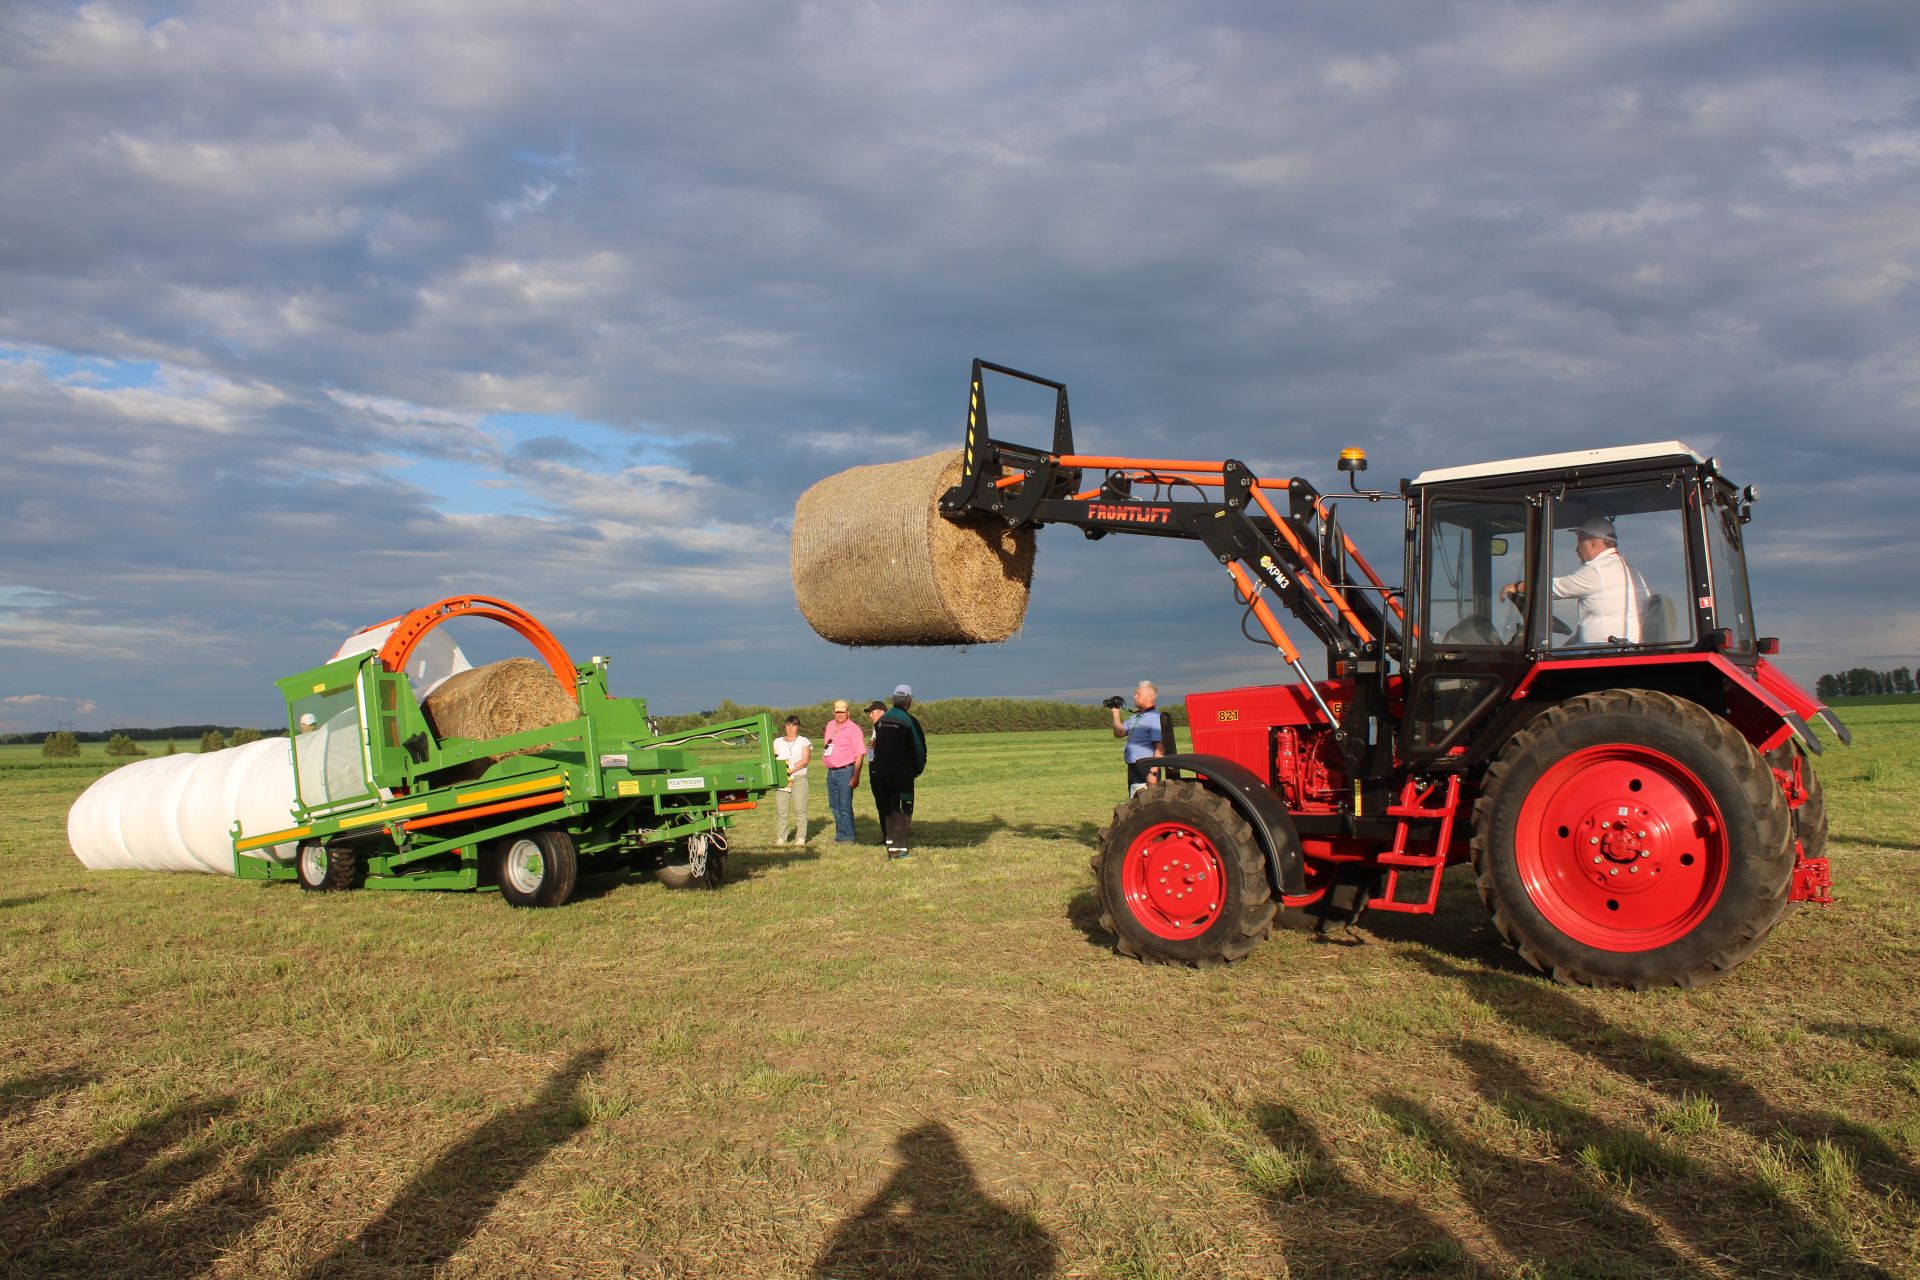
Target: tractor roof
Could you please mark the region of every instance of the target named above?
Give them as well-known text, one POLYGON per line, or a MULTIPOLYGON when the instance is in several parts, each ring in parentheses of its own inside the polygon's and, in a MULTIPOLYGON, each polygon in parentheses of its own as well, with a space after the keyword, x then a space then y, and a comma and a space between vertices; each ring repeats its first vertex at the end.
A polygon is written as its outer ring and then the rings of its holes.
POLYGON ((1424 471, 1410 483, 1419 485, 1540 472, 1563 471, 1606 464, 1670 458, 1685 458, 1697 464, 1706 460, 1681 441, 1659 442, 1540 455, 1424 471))

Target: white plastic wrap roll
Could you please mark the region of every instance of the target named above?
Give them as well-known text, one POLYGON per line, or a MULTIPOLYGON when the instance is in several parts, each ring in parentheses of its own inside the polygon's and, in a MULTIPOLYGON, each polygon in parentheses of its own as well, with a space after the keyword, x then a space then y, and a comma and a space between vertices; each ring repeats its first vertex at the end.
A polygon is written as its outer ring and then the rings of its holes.
MULTIPOLYGON (((295 826, 293 762, 289 739, 276 736, 213 753, 166 756, 126 765, 103 776, 83 792, 69 811, 68 830, 72 852, 91 870, 127 869, 235 873, 231 826, 238 819, 247 834, 264 833, 295 826)), ((314 731, 322 735, 322 750, 305 755, 303 785, 310 804, 334 794, 355 795, 364 790, 356 713, 350 711, 314 731)), ((416 696, 421 698, 451 676, 472 666, 456 643, 439 632, 429 632, 416 646, 405 671, 416 696)), ((394 627, 388 623, 350 636, 333 658, 378 649, 394 627)), ((295 855, 293 843, 249 851, 284 861, 295 855)))
MULTIPOLYGON (((166 756, 126 765, 100 778, 77 798, 68 815, 70 847, 85 866, 95 870, 199 871, 235 874, 231 825, 238 818, 246 831, 266 832, 291 826, 294 792, 288 739, 276 736, 213 753, 166 756)), ((257 851, 264 856, 291 858, 292 844, 257 851)))
MULTIPOLYGON (((440 684, 453 675, 471 668, 471 664, 457 644, 442 631, 434 630, 418 639, 406 665, 405 673, 416 698, 422 700, 440 684)), ((358 632, 346 639, 328 661, 332 661, 354 654, 380 650, 399 620, 395 620, 358 632)))

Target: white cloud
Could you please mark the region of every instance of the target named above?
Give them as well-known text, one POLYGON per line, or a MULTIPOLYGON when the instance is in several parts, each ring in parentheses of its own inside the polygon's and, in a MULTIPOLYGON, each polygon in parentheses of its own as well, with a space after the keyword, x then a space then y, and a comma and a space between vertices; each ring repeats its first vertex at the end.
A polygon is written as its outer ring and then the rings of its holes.
MULTIPOLYGON (((870 658, 833 652, 800 631, 783 577, 792 499, 826 471, 957 446, 965 361, 975 353, 1069 380, 1083 447, 1238 455, 1322 478, 1332 442, 1369 444, 1383 469, 1674 435, 1716 450, 1770 495, 1751 533, 1763 602, 1793 646, 1847 646, 1821 618, 1869 612, 1913 543, 1916 206, 1920 193, 1910 71, 1920 20, 1898 8, 1757 3, 1389 5, 1375 21, 1332 9, 968 5, 616 7, 399 7, 352 0, 280 8, 206 0, 159 12, 131 3, 0 11, 0 114, 37 123, 0 142, 0 488, 0 643, 32 689, 102 679, 101 717, 172 699, 158 719, 209 718, 354 622, 453 589, 493 589, 579 629, 582 647, 687 645, 670 696, 703 706, 759 675, 721 658, 768 642, 793 655, 780 680, 846 679, 870 658), (496 414, 592 424, 536 449, 496 414)), ((1063 647, 1036 633, 928 676, 1057 687, 1037 663, 1134 670, 1126 641, 1042 602, 1063 647)), ((1155 591, 1187 592, 1204 562, 1106 542, 1064 593, 1154 565, 1155 591)), ((1262 664, 1211 614, 1179 640, 1193 679, 1236 679, 1262 664)))

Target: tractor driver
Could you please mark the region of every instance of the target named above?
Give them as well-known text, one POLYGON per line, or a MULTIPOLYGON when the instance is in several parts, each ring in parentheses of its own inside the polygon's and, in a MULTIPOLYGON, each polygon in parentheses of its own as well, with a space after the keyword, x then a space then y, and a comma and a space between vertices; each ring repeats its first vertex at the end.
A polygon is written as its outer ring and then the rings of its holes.
MULTIPOLYGON (((1551 578, 1551 598, 1578 600, 1578 617, 1574 644, 1641 643, 1650 593, 1642 576, 1631 568, 1619 552, 1614 521, 1605 515, 1588 518, 1574 530, 1576 552, 1583 564, 1572 573, 1551 578)), ((1502 597, 1524 608, 1523 584, 1515 582, 1502 589, 1502 597)))

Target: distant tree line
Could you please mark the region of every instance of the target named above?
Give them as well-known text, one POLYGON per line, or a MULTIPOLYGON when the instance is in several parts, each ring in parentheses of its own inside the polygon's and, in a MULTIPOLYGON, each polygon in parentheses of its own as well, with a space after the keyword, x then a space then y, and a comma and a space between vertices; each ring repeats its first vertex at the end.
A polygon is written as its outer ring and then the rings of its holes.
MULTIPOLYGON (((929 733, 955 733, 1100 729, 1110 725, 1109 712, 1102 707, 1040 699, 960 698, 915 703, 911 709, 929 733)), ((804 735, 815 738, 831 716, 831 700, 795 707, 779 708, 741 705, 728 700, 709 710, 693 714, 654 717, 661 733, 678 733, 718 721, 744 718, 767 710, 774 715, 776 727, 790 714, 799 715, 804 735)), ((870 700, 850 700, 854 721, 864 729, 868 723, 862 709, 870 700)), ((1177 725, 1182 720, 1177 707, 1167 706, 1177 725)))
MULTIPOLYGON (((112 743, 115 738, 125 738, 132 742, 160 742, 178 740, 199 740, 210 732, 219 732, 227 745, 268 736, 285 736, 284 726, 266 730, 244 727, 198 724, 166 726, 155 728, 122 728, 92 731, 87 730, 57 731, 71 737, 76 744, 98 742, 112 743), (250 734, 249 738, 240 738, 241 734, 250 734)), ((48 731, 0 733, 0 744, 23 744, 44 743, 49 735, 48 731)), ((108 754, 133 754, 122 751, 108 754)))
POLYGON ((1906 665, 1889 670, 1881 671, 1858 667, 1840 673, 1824 674, 1818 677, 1815 689, 1816 695, 1822 698, 1880 695, 1910 695, 1916 693, 1916 681, 1913 673, 1906 665))
MULTIPOLYGON (((913 704, 913 711, 930 733, 963 733, 1102 729, 1110 725, 1109 713, 1101 706, 1040 699, 958 698, 913 704)), ((149 754, 140 742, 166 742, 165 754, 173 754, 175 740, 197 740, 199 753, 207 753, 273 736, 284 736, 284 731, 210 725, 178 725, 152 729, 0 734, 0 743, 41 743, 45 756, 78 756, 81 742, 106 742, 108 756, 135 757, 149 754)), ((717 707, 696 713, 652 717, 660 734, 683 732, 716 722, 739 719, 770 711, 777 727, 790 714, 799 715, 804 733, 815 738, 831 716, 832 699, 805 705, 779 708, 722 701, 717 707)), ((865 729, 864 700, 850 700, 855 722, 865 729)), ((1184 721, 1178 706, 1163 706, 1177 726, 1184 721)))

